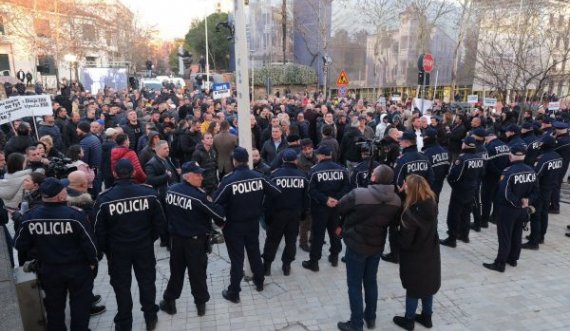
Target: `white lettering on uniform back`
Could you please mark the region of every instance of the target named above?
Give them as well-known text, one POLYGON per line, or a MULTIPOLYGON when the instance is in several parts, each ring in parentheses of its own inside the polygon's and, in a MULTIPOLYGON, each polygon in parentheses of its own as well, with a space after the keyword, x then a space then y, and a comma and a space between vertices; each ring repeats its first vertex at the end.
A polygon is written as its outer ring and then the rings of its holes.
POLYGON ((549 161, 548 164, 547 170, 554 170, 562 168, 563 164, 563 161, 561 160, 556 160, 554 161, 549 161))
POLYGON ((472 168, 474 169, 479 168, 483 168, 484 166, 484 161, 482 160, 469 160, 467 164, 468 166, 468 168, 472 168))
POLYGON ((109 204, 109 213, 111 217, 116 214, 119 215, 126 214, 134 212, 139 212, 149 210, 149 202, 147 198, 137 199, 125 200, 112 203, 109 204))
POLYGON ((422 171, 426 171, 428 170, 428 166, 427 162, 415 162, 407 164, 407 173, 409 174, 418 172, 422 171))
POLYGON ((52 221, 50 222, 30 222, 28 225, 28 229, 31 235, 63 235, 73 233, 73 228, 69 222, 58 222, 52 221))
POLYGON ((276 181, 277 186, 281 188, 304 188, 304 182, 302 179, 298 178, 277 178, 276 181))
POLYGON ((237 183, 232 184, 232 194, 236 196, 236 193, 240 194, 249 193, 262 190, 263 188, 262 180, 261 179, 257 180, 249 181, 237 183))
POLYGON ((514 178, 514 184, 519 184, 535 182, 536 178, 536 175, 533 173, 526 173, 528 174, 523 174, 515 175, 514 178))
POLYGON ((187 210, 192 210, 192 201, 190 198, 171 193, 167 193, 166 197, 165 199, 168 204, 187 210))
POLYGON ((342 180, 344 179, 344 175, 342 171, 328 171, 326 172, 321 172, 317 173, 317 180, 318 182, 327 181, 337 181, 342 180))

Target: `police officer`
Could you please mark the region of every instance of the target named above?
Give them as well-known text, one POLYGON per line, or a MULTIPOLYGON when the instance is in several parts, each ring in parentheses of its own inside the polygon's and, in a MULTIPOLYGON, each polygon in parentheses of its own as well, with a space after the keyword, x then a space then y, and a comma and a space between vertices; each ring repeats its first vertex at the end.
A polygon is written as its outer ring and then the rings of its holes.
POLYGON ((380 164, 374 160, 373 161, 371 157, 370 146, 364 145, 359 148, 361 148, 361 154, 362 160, 354 169, 351 176, 350 180, 351 188, 367 187, 370 181, 369 177, 369 173, 380 164))
POLYGON ((541 148, 543 152, 538 158, 534 167, 539 185, 539 190, 538 197, 534 203, 535 211, 531 218, 531 231, 528 242, 522 245, 522 248, 535 250, 539 248, 539 244, 543 243, 548 224, 548 207, 551 200, 552 192, 556 184, 559 180, 563 165, 563 160, 559 154, 554 151, 556 143, 556 139, 549 135, 544 135, 541 140, 541 148))
POLYGON ((520 136, 527 146, 531 144, 538 139, 534 133, 534 129, 533 122, 529 121, 522 123, 520 130, 521 134, 520 136))
POLYGON ((67 194, 66 188, 59 180, 50 177, 45 180, 39 188, 42 198, 43 204, 26 212, 23 216, 23 220, 15 239, 15 247, 27 254, 32 249, 36 249, 40 267, 38 272, 45 295, 44 301, 47 315, 47 330, 66 330, 65 321, 65 309, 67 297, 69 291, 71 316, 70 330, 88 331, 90 311, 92 300, 93 278, 92 271, 97 264, 97 249, 91 227, 87 220, 86 216, 80 209, 73 207, 68 207, 66 202, 67 194))
POLYGON ((450 165, 450 160, 448 150, 440 145, 437 140, 438 131, 433 128, 429 128, 424 131, 423 141, 424 140, 423 154, 427 156, 431 163, 434 174, 433 190, 436 194, 438 198, 442 189, 444 180, 447 175, 450 165))
POLYGON ((481 195, 482 211, 480 228, 488 228, 488 222, 491 221, 491 211, 493 208, 493 203, 498 187, 498 182, 503 171, 507 166, 509 162, 510 149, 504 142, 497 138, 497 136, 494 132, 490 131, 486 133, 485 142, 485 147, 487 151, 487 160, 485 168, 485 173, 482 181, 481 190, 481 195))
POLYGON ((264 273, 259 246, 259 220, 263 213, 262 205, 265 196, 277 196, 282 192, 259 173, 249 169, 248 163, 249 157, 247 150, 241 147, 234 148, 232 155, 234 170, 223 178, 215 194, 214 203, 222 205, 225 211, 227 222, 223 228, 226 245, 231 264, 229 289, 223 290, 222 295, 225 299, 238 304, 240 300, 239 294, 241 290, 240 283, 243 277, 244 246, 254 275, 253 279, 257 291, 263 291, 264 273))
POLYGON ((555 135, 557 142, 555 150, 562 157, 563 161, 562 171, 561 171, 559 180, 557 181, 553 190, 552 195, 551 203, 549 212, 555 214, 560 214, 560 197, 561 185, 564 179, 565 174, 567 173, 570 162, 570 136, 568 130, 570 124, 561 121, 557 121, 552 124, 552 126, 555 130, 555 135))
POLYGON ((382 138, 381 143, 381 148, 380 153, 379 160, 381 164, 385 164, 392 168, 394 167, 394 165, 400 154, 400 148, 398 140, 400 135, 400 131, 396 128, 388 128, 386 136, 382 138))
POLYGON ((471 229, 477 232, 480 232, 482 220, 481 186, 485 171, 486 167, 486 163, 488 158, 488 154, 484 144, 487 131, 481 128, 477 128, 472 131, 472 135, 475 139, 476 143, 476 152, 484 161, 484 166, 483 170, 480 174, 476 188, 475 195, 473 201, 472 213, 474 222, 470 224, 471 229))
POLYGON ((132 311, 131 282, 133 268, 138 282, 140 294, 140 300, 146 324, 147 330, 152 330, 156 327, 158 306, 155 304, 156 292, 155 282, 156 278, 156 261, 154 251, 154 242, 158 237, 165 221, 163 210, 155 190, 148 186, 135 184, 132 180, 134 169, 132 163, 127 159, 120 159, 115 166, 116 181, 113 187, 101 193, 96 200, 95 232, 99 246, 107 256, 110 282, 115 292, 118 311, 114 319, 116 330, 132 330, 132 311))
POLYGON ((509 124, 505 129, 505 135, 507 139, 507 144, 510 148, 516 145, 523 145, 526 150, 527 145, 524 140, 520 137, 520 127, 519 127, 515 124, 509 124))
POLYGON ((309 208, 308 193, 308 183, 306 175, 296 167, 297 153, 295 150, 288 148, 282 154, 282 163, 281 167, 273 172, 270 178, 273 184, 281 189, 282 193, 279 197, 271 201, 271 211, 270 222, 267 229, 267 237, 265 243, 263 254, 265 276, 271 276, 271 265, 274 259, 282 237, 285 237, 285 247, 282 256, 282 270, 285 276, 290 275, 291 262, 295 260, 296 248, 296 240, 298 233, 300 221, 307 212, 309 208))
POLYGON ((177 312, 175 300, 179 298, 181 293, 186 269, 188 270, 191 290, 197 309, 198 316, 204 316, 206 309, 206 303, 210 298, 206 281, 207 277, 206 273, 208 260, 207 253, 209 247, 208 236, 211 230, 211 218, 219 225, 222 225, 224 220, 223 211, 221 207, 210 202, 207 198, 207 194, 202 188, 204 170, 196 161, 183 163, 181 170, 181 174, 183 181, 170 187, 165 195, 165 210, 172 242, 170 257, 170 278, 162 300, 159 305, 160 309, 173 316, 177 312))
POLYGON ((450 247, 456 247, 456 240, 458 239, 469 244, 470 215, 475 195, 477 191, 477 186, 479 183, 485 167, 483 158, 476 152, 476 141, 473 136, 469 136, 464 139, 462 146, 462 152, 451 166, 448 177, 448 181, 452 189, 447 216, 448 234, 448 238, 441 240, 439 244, 450 247))
MULTIPOLYGON (((410 174, 416 174, 422 176, 433 186, 435 179, 433 170, 429 158, 422 153, 418 152, 416 144, 416 134, 410 131, 406 131, 400 136, 399 144, 402 149, 402 153, 396 161, 394 169, 394 183, 402 201, 405 201, 404 184, 405 178, 410 174)), ((389 230, 389 238, 391 253, 384 254, 380 257, 385 261, 395 263, 399 263, 399 251, 397 241, 398 230, 397 225, 390 225, 389 230)))
POLYGON ((511 163, 510 167, 505 168, 501 176, 495 202, 497 221, 497 229, 499 245, 497 257, 493 263, 483 263, 483 267, 500 272, 504 272, 506 263, 514 267, 516 266, 520 255, 522 236, 523 222, 528 219, 528 213, 527 209, 530 204, 534 202, 538 189, 538 185, 535 171, 530 167, 524 163, 524 159, 526 150, 526 146, 519 144, 511 147, 509 158, 511 163))
POLYGON ((315 151, 320 162, 312 168, 309 174, 309 193, 311 200, 312 228, 313 239, 310 254, 310 259, 302 262, 302 266, 307 269, 318 272, 319 268, 318 262, 321 258, 325 232, 328 232, 331 245, 328 260, 334 268, 338 265, 338 255, 342 249, 342 245, 338 237, 335 232, 340 220, 337 205, 341 197, 350 190, 349 177, 347 169, 332 161, 332 149, 326 145, 322 145, 315 151))

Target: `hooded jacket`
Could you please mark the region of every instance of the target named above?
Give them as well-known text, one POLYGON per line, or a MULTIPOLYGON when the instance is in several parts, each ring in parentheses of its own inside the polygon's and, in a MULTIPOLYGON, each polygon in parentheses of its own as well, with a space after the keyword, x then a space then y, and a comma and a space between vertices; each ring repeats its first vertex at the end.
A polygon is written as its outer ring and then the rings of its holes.
POLYGON ((347 246, 358 253, 367 256, 375 255, 383 250, 388 225, 393 224, 397 224, 401 210, 401 201, 398 195, 394 191, 394 185, 371 184, 366 188, 358 188, 351 191, 343 197, 339 202, 339 212, 343 219, 343 238, 347 246))
POLYGON ((23 182, 26 176, 32 173, 32 169, 26 169, 13 173, 4 175, 4 179, 0 179, 0 197, 4 202, 7 208, 17 209, 19 204, 22 200, 23 196, 23 182))
POLYGON ((147 177, 139 161, 138 157, 134 151, 126 147, 116 147, 111 150, 111 168, 114 173, 114 168, 117 161, 124 158, 130 160, 133 165, 134 171, 133 177, 137 184, 141 184, 146 181, 147 177))

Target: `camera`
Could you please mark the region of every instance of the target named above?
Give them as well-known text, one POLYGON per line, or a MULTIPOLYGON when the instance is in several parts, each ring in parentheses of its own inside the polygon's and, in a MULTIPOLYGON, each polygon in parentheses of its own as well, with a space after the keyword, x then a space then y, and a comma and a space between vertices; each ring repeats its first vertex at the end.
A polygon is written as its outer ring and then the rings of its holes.
POLYGON ((50 174, 57 178, 66 178, 68 174, 78 169, 77 167, 69 165, 73 162, 70 158, 63 157, 65 158, 53 157, 48 165, 46 169, 46 174, 50 174))

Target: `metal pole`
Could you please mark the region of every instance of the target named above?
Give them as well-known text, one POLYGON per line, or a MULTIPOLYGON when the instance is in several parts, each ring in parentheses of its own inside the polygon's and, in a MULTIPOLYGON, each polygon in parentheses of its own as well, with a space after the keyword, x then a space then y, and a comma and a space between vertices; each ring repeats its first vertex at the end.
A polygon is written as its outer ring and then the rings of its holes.
MULTIPOLYGON (((244 4, 243 0, 235 0, 235 33, 236 73, 236 87, 238 102, 238 119, 239 145, 248 150, 251 156, 252 147, 252 143, 250 121, 250 107, 249 90, 248 67, 247 63, 248 55, 248 50, 246 34, 244 4)), ((250 157, 249 163, 252 167, 252 160, 250 157)))
POLYGON ((434 88, 434 92, 433 99, 432 101, 435 102, 437 89, 438 81, 438 73, 439 73, 437 69, 436 71, 436 76, 434 88))
POLYGON ((255 100, 255 88, 254 73, 255 67, 254 69, 254 64, 253 55, 254 51, 252 50, 250 50, 250 54, 251 70, 251 76, 252 74, 251 83, 251 98, 254 102, 255 100))
POLYGON ((428 73, 424 72, 423 76, 423 80, 421 90, 422 91, 421 96, 421 112, 423 115, 424 111, 424 105, 425 93, 426 77, 428 73))
POLYGON ((205 22, 205 40, 206 46, 205 44, 206 52, 206 82, 208 89, 210 88, 209 73, 209 54, 208 35, 208 17, 206 13, 205 22))
POLYGON ((179 73, 180 77, 183 77, 184 75, 184 61, 181 55, 182 54, 184 54, 184 49, 181 44, 178 49, 179 57, 179 62, 178 60, 179 68, 179 73))

